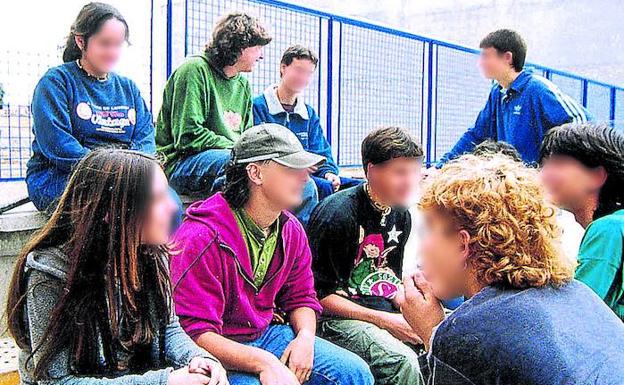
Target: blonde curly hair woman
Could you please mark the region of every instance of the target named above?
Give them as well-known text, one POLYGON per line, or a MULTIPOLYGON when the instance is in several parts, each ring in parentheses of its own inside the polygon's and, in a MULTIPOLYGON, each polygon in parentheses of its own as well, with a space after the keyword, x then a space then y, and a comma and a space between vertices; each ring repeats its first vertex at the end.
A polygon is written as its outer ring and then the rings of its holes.
POLYGON ((624 326, 590 289, 573 279, 575 265, 561 255, 559 241, 559 231, 555 223, 555 210, 546 202, 536 171, 502 155, 483 157, 466 155, 445 166, 429 180, 419 204, 424 216, 424 231, 422 243, 422 271, 405 280, 406 301, 402 308, 405 318, 424 341, 427 348, 431 384, 509 384, 540 385, 565 383, 574 384, 615 384, 624 378, 624 326), (468 300, 446 319, 438 299, 448 299, 464 295, 468 300))

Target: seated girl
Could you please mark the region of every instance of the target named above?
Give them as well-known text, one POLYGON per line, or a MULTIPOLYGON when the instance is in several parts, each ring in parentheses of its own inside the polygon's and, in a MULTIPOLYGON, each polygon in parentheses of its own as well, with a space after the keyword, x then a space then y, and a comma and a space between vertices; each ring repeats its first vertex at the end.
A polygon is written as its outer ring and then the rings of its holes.
POLYGON ((9 331, 20 348, 19 373, 23 384, 108 385, 156 384, 167 385, 227 384, 226 374, 218 360, 196 345, 182 330, 174 313, 168 271, 168 250, 166 246, 172 220, 178 208, 169 193, 166 177, 156 161, 148 155, 129 150, 102 149, 91 152, 78 163, 59 202, 48 223, 25 247, 18 260, 9 290, 7 308, 9 331))
POLYGON ((503 155, 480 157, 466 155, 442 167, 440 171, 429 178, 419 205, 424 215, 424 233, 422 239, 422 271, 405 279, 405 301, 402 314, 426 344, 431 384, 477 385, 496 384, 548 385, 557 384, 620 384, 624 378, 624 325, 593 291, 574 279, 574 262, 564 256, 559 240, 560 230, 556 225, 556 210, 546 203, 543 190, 537 180, 537 172, 503 155), (438 298, 449 299, 463 295, 467 300, 446 319, 438 298))
POLYGON ((51 206, 63 192, 73 166, 95 147, 116 147, 132 149, 147 153, 155 153, 154 129, 151 115, 135 83, 129 79, 111 72, 118 60, 129 35, 128 25, 122 15, 110 5, 101 3, 90 3, 83 7, 72 26, 63 55, 64 64, 48 70, 36 86, 32 102, 34 140, 32 146, 32 156, 27 165, 26 180, 30 199, 39 210, 54 210, 51 206))

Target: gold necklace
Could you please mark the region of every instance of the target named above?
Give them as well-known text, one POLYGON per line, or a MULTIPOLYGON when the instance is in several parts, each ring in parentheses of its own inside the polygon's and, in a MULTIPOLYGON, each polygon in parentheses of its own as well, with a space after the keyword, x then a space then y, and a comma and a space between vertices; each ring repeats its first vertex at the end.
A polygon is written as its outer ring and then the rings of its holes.
POLYGON ((383 204, 376 200, 371 192, 369 183, 365 183, 364 187, 368 197, 371 202, 373 206, 377 211, 381 212, 382 218, 381 216, 380 226, 385 226, 386 222, 386 217, 391 211, 391 207, 383 204))
POLYGON ((101 82, 106 81, 108 78, 108 73, 100 77, 97 76, 90 73, 85 69, 84 68, 80 62, 80 59, 77 59, 76 62, 78 67, 87 74, 88 77, 91 77, 101 82))

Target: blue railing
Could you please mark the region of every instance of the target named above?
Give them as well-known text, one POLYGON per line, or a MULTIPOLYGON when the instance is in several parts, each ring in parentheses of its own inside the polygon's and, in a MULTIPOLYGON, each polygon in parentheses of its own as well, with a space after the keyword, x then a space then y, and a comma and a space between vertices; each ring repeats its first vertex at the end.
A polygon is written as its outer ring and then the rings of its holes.
MULTIPOLYGON (((265 49, 265 59, 249 77, 255 93, 259 94, 266 87, 280 79, 278 70, 280 55, 287 46, 296 43, 307 45, 318 53, 320 59, 318 72, 313 84, 303 97, 317 108, 325 126, 328 138, 335 149, 338 163, 342 166, 358 165, 360 161, 360 142, 371 129, 381 125, 397 125, 405 127, 423 143, 428 164, 434 162, 447 151, 470 125, 485 102, 491 86, 490 82, 482 78, 475 65, 479 54, 477 50, 356 19, 273 0, 185 0, 185 51, 186 55, 198 53, 210 38, 211 29, 218 18, 231 11, 244 11, 256 15, 268 25, 274 39, 265 49)), ((624 88, 618 87, 540 65, 527 64, 539 74, 551 80, 564 91, 590 109, 598 120, 624 122, 624 88)))

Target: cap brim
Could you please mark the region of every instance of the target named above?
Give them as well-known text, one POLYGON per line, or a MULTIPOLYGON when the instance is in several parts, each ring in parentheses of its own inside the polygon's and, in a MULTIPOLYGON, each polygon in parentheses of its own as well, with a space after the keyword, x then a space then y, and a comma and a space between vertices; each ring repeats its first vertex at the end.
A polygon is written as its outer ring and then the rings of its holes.
POLYGON ((284 166, 295 169, 303 169, 312 167, 323 163, 326 161, 325 157, 305 151, 300 151, 295 153, 284 156, 277 158, 273 158, 272 160, 284 166))

